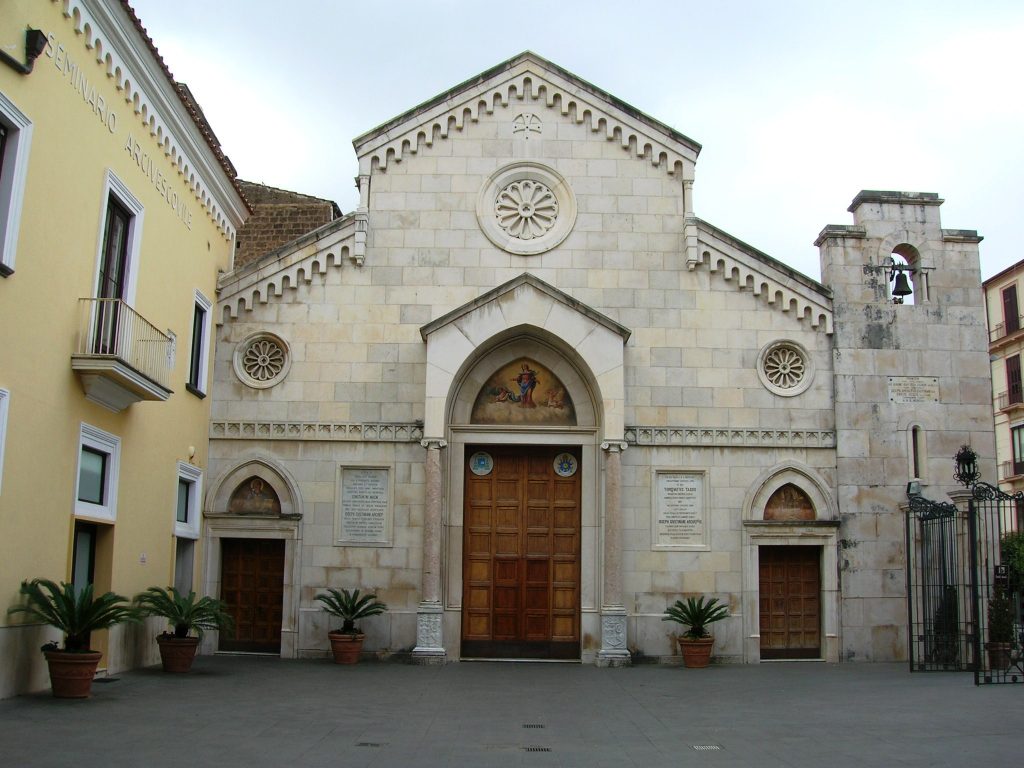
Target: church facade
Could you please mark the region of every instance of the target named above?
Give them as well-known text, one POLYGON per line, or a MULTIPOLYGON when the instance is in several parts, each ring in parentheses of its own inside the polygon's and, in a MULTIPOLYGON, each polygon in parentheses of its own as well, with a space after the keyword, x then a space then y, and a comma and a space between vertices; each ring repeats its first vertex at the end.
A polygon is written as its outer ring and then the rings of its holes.
POLYGON ((903 510, 909 480, 937 499, 952 488, 951 458, 960 444, 971 443, 988 472, 994 465, 991 388, 976 232, 942 228, 936 194, 863 191, 852 200, 850 223, 825 226, 818 235, 823 281, 809 278, 695 216, 696 142, 548 61, 524 52, 356 139, 360 207, 220 277, 203 538, 204 590, 246 609, 233 639, 208 635, 205 649, 269 651, 292 657, 325 655, 329 623, 314 595, 330 586, 375 591, 390 610, 365 622, 368 651, 433 662, 466 658, 558 658, 608 665, 675 657, 679 627, 661 621, 666 606, 684 596, 713 595, 729 606, 730 617, 714 626, 718 659, 749 663, 770 659, 893 660, 906 658, 908 644, 903 510))

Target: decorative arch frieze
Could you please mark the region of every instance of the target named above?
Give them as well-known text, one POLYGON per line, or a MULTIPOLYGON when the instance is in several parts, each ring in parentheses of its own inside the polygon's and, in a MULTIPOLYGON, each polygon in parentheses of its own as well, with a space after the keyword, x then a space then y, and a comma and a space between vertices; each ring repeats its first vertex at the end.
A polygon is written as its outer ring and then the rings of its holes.
POLYGON ((325 276, 329 270, 341 268, 347 261, 354 260, 353 253, 356 226, 350 216, 338 221, 340 226, 332 233, 315 232, 273 252, 255 264, 223 276, 219 284, 219 318, 221 323, 237 318, 242 314, 296 289, 301 285, 307 285, 325 276))
POLYGON ((355 140, 361 168, 365 173, 373 169, 385 170, 390 163, 400 163, 406 156, 418 153, 421 147, 429 147, 501 108, 507 108, 528 99, 571 120, 621 147, 624 153, 650 162, 652 166, 664 169, 667 174, 681 179, 692 177, 692 169, 700 146, 694 145, 686 155, 650 135, 652 129, 623 111, 599 105, 599 98, 586 98, 584 90, 564 81, 552 72, 538 72, 539 62, 531 62, 501 82, 481 86, 453 106, 448 100, 415 125, 396 136, 389 130, 355 140), (374 143, 381 134, 388 137, 374 143))

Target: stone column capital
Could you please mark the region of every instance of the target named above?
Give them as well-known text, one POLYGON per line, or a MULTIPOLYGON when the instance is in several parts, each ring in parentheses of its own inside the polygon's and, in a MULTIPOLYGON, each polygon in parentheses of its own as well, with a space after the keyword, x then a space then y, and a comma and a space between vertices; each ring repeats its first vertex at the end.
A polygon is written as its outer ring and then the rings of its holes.
POLYGON ((601 442, 601 449, 608 453, 620 453, 625 451, 628 447, 628 443, 624 441, 614 440, 609 440, 601 442))
POLYGON ((446 439, 433 437, 431 438, 425 438, 420 441, 421 446, 428 450, 438 450, 446 448, 448 446, 446 439))

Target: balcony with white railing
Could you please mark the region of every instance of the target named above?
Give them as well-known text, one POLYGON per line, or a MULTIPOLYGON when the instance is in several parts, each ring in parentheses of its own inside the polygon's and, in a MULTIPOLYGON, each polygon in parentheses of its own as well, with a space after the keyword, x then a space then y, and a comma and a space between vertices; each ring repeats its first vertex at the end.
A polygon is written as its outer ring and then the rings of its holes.
POLYGON ((79 377, 87 398, 117 412, 139 401, 165 401, 172 392, 168 387, 173 359, 172 340, 124 302, 116 299, 79 299, 80 316, 76 349, 71 358, 72 368, 79 377))

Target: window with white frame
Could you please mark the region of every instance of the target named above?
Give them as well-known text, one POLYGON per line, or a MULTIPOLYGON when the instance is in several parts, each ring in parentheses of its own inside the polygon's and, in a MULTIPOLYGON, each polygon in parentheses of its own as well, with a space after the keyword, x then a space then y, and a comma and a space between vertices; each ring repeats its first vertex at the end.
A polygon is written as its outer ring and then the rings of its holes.
POLYGON ((177 480, 175 502, 175 518, 174 531, 176 536, 189 539, 197 539, 199 535, 199 508, 201 496, 202 470, 195 466, 186 462, 177 462, 177 480))
POLYGON ((106 175, 104 196, 105 204, 101 213, 100 230, 96 268, 96 297, 103 299, 119 299, 133 305, 137 284, 144 209, 142 204, 113 172, 108 170, 106 175))
POLYGON ((0 275, 7 276, 14 272, 15 259, 27 171, 29 150, 32 132, 32 123, 4 94, 0 92, 0 275))
POLYGON ((187 390, 200 397, 204 397, 207 389, 207 376, 210 341, 210 325, 209 321, 212 304, 200 291, 196 290, 194 296, 193 323, 189 366, 189 378, 186 386, 187 390))
POLYGON ((0 491, 2 491, 2 484, 4 461, 4 452, 10 391, 0 388, 0 491))
POLYGON ((80 431, 78 470, 77 474, 75 516, 112 522, 116 520, 116 511, 120 449, 120 438, 87 424, 81 423, 80 431))

